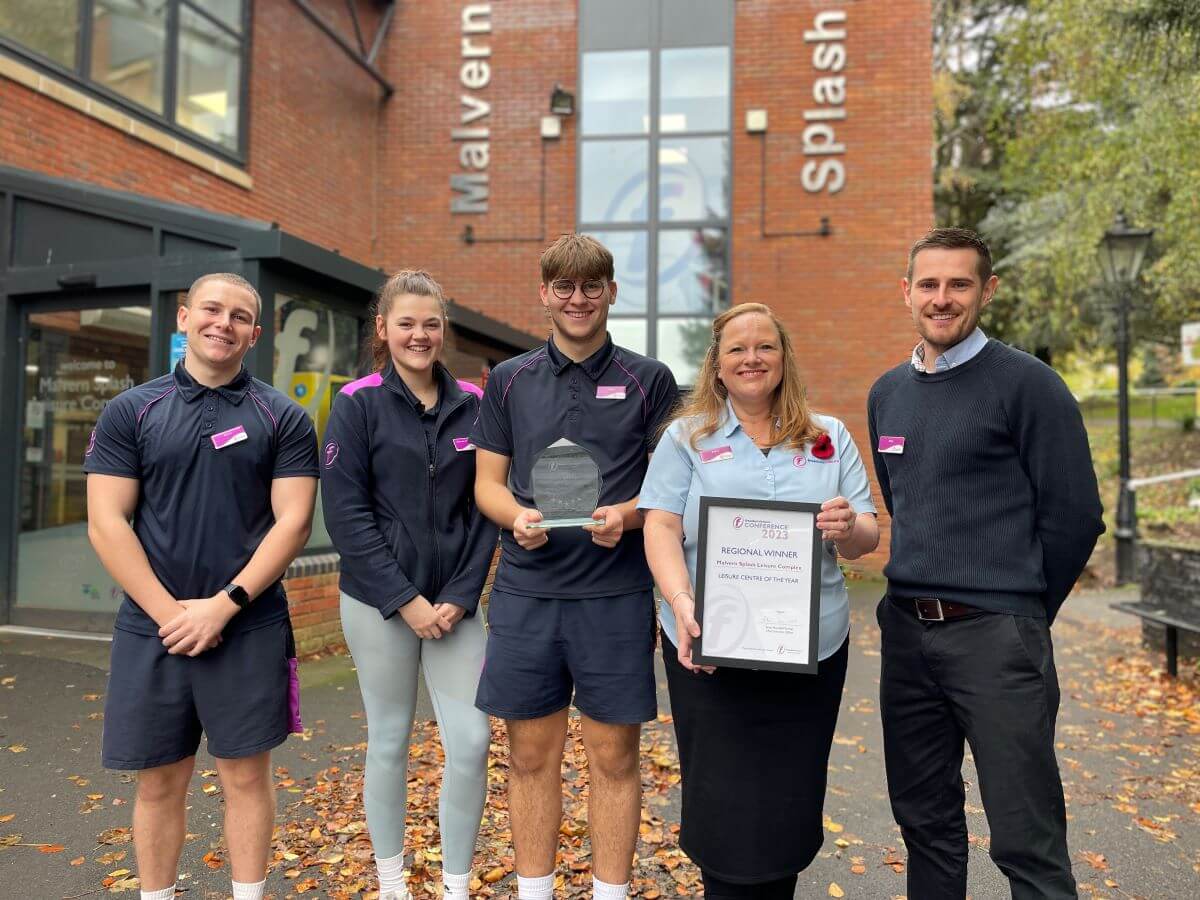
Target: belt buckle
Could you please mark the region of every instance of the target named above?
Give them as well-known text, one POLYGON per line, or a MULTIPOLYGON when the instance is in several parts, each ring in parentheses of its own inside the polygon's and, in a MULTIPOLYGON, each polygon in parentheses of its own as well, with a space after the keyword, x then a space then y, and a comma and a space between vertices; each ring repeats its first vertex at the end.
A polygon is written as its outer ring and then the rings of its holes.
POLYGON ((919 621, 941 622, 946 620, 941 600, 936 598, 922 598, 916 600, 916 608, 919 621), (932 608, 936 612, 936 616, 930 615, 926 615, 926 609, 932 608))

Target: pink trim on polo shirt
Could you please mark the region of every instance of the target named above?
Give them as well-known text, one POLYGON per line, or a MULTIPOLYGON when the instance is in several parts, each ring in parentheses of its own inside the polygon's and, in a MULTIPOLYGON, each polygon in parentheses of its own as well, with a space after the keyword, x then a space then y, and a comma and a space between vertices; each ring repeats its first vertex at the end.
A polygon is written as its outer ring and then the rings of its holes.
POLYGON ((483 395, 483 390, 476 385, 468 381, 457 379, 457 384, 461 390, 481 398, 483 395))

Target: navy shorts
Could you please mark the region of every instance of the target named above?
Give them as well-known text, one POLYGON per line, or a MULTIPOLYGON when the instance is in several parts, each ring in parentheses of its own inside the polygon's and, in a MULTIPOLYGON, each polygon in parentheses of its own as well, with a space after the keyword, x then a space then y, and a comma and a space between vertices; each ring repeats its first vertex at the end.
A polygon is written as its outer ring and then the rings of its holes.
POLYGON ((289 694, 290 659, 295 655, 291 623, 286 618, 224 637, 222 643, 196 657, 169 654, 158 636, 115 630, 104 719, 102 761, 105 769, 140 770, 172 763, 196 754, 202 733, 207 736, 209 753, 218 758, 243 758, 274 748, 285 740, 291 729, 289 694))
POLYGON ((597 721, 614 724, 634 724, 654 719, 657 712, 654 670, 655 606, 651 590, 616 596, 557 600, 522 596, 493 589, 487 608, 488 636, 484 666, 477 691, 476 707, 502 719, 535 719, 559 711, 573 702, 582 713, 597 721))

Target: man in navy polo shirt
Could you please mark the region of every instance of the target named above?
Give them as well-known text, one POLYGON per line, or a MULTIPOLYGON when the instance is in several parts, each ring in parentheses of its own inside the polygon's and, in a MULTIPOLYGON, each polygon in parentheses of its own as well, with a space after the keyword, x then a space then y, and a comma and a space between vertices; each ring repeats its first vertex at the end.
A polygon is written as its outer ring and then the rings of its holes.
POLYGON ((261 300, 253 287, 238 275, 212 274, 195 281, 177 315, 178 327, 187 334, 187 355, 174 372, 119 394, 104 408, 86 452, 89 536, 100 560, 126 594, 116 620, 103 738, 104 767, 139 771, 133 830, 143 899, 171 900, 185 830, 187 789, 202 731, 216 760, 224 794, 226 835, 236 900, 262 898, 275 808, 268 753, 299 723, 290 688, 294 648, 281 576, 309 538, 318 471, 315 433, 311 421, 295 403, 247 373, 241 362, 260 335, 261 300))
POLYGON ((626 898, 640 812, 639 725, 657 714, 652 655, 655 644, 652 580, 644 556, 637 496, 654 443, 677 398, 677 386, 667 366, 614 345, 606 330, 608 311, 617 294, 612 254, 594 238, 572 234, 561 237, 541 255, 541 300, 553 332, 544 346, 497 366, 488 382, 473 440, 477 447, 476 497, 481 511, 502 528, 502 554, 488 608, 489 637, 476 705, 506 722, 511 752, 509 799, 520 900, 543 900, 552 896, 555 852, 562 814, 560 768, 572 695, 580 714, 591 779, 590 811, 595 900, 626 898), (542 530, 531 487, 531 469, 541 451, 564 438, 589 451, 603 478, 595 525, 542 530))

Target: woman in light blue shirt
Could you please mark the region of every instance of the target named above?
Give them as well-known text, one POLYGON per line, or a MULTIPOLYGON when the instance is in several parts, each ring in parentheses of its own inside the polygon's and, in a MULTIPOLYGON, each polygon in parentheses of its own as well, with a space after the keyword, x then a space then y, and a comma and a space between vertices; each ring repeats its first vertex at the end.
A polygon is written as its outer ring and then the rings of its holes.
POLYGON ((660 591, 664 657, 681 764, 683 799, 680 845, 702 870, 708 900, 793 897, 797 873, 807 867, 821 846, 826 769, 844 683, 848 650, 849 612, 846 587, 836 558, 856 558, 877 548, 879 534, 865 469, 849 432, 839 420, 810 413, 788 333, 766 305, 744 303, 723 313, 713 322, 713 337, 690 397, 657 446, 640 494, 647 558, 660 591), (714 669, 692 663, 692 640, 701 634, 694 615, 699 499, 704 496, 821 503, 816 523, 825 542, 822 559, 817 675, 735 668, 714 669))

